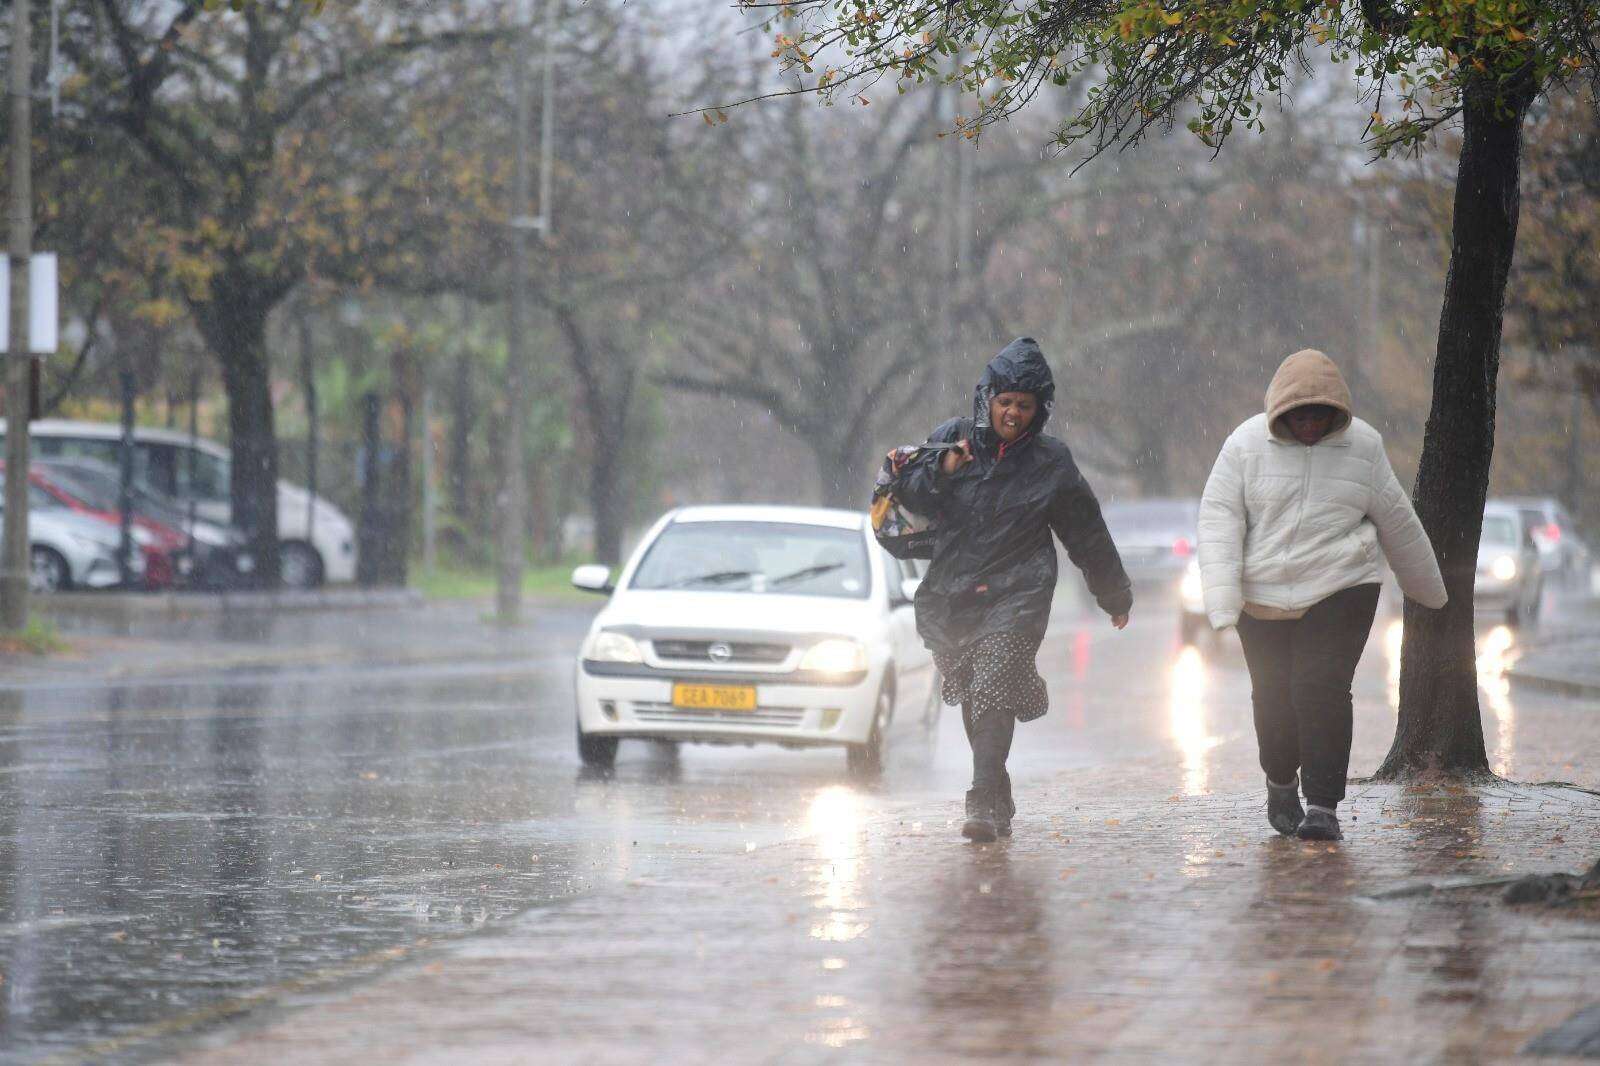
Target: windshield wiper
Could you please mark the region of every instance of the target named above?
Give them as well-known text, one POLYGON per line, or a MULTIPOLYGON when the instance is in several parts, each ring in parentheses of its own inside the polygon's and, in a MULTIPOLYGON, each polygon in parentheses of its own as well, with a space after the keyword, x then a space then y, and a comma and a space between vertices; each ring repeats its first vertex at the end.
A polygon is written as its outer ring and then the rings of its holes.
POLYGON ((818 576, 843 568, 847 564, 840 562, 816 565, 785 574, 772 579, 769 583, 770 586, 777 586, 818 576))
POLYGON ((676 588, 696 584, 721 584, 736 580, 755 576, 755 572, 747 570, 725 570, 690 577, 671 582, 665 588, 676 588))

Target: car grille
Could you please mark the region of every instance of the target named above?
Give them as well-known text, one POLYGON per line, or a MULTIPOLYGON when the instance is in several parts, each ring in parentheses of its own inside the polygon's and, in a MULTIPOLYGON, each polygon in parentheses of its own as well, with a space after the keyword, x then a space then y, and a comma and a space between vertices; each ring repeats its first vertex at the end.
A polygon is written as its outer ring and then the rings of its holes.
POLYGON ((703 640, 690 640, 656 639, 653 644, 656 655, 665 660, 708 662, 777 664, 785 661, 791 649, 787 645, 771 643, 733 642, 722 642, 703 640), (716 644, 724 644, 731 654, 725 659, 713 659, 709 650, 716 644))
POLYGON ((633 715, 638 721, 689 724, 725 724, 770 726, 788 728, 798 728, 805 714, 804 708, 759 707, 753 711, 730 711, 707 708, 680 708, 670 703, 652 702, 636 702, 632 704, 633 715))

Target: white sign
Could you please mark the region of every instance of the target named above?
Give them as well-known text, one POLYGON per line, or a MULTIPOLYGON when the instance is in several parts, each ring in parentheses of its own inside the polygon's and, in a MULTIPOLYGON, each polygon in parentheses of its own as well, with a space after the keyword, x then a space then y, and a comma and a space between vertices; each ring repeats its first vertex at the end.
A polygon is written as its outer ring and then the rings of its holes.
MULTIPOLYGON (((55 353, 59 345, 58 326, 58 290, 57 257, 55 253, 41 253, 33 255, 30 266, 30 312, 29 347, 32 355, 50 355, 55 353)), ((0 349, 9 352, 10 298, 10 257, 0 256, 0 349)))

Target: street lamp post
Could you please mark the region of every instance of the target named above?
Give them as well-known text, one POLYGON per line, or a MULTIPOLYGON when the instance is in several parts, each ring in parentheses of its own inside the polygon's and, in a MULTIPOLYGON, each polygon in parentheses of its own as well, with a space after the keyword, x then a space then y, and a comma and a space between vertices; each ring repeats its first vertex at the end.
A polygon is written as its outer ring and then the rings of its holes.
POLYGON ((11 137, 9 225, 10 307, 6 366, 7 468, 3 529, 0 533, 0 627, 14 631, 27 626, 29 585, 28 494, 31 344, 30 277, 32 254, 31 175, 31 63, 28 0, 12 0, 13 24, 9 89, 11 137))

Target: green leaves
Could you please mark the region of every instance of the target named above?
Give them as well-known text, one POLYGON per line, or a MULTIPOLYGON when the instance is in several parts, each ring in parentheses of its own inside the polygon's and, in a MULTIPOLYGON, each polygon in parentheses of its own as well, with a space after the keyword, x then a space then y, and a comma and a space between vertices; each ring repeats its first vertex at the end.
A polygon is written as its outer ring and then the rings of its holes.
MULTIPOLYGON (((1065 88, 1087 76, 1098 90, 1059 131, 1058 142, 1097 151, 1139 139, 1153 124, 1171 123, 1193 106, 1200 114, 1184 124, 1204 143, 1218 148, 1237 125, 1260 131, 1265 123, 1264 99, 1287 90, 1292 72, 1307 71, 1316 52, 1353 67, 1363 90, 1386 114, 1365 131, 1376 154, 1416 149, 1457 112, 1463 91, 1514 94, 1531 77, 1539 84, 1593 75, 1600 57, 1600 15, 1590 0, 1414 0, 1402 7, 1386 0, 911 0, 789 0, 780 7, 784 27, 774 54, 791 73, 812 73, 811 56, 843 54, 844 60, 805 87, 823 95, 859 93, 852 81, 890 76, 900 91, 929 80, 977 95, 982 110, 963 131, 968 137, 1027 103, 1042 84, 1065 88)), ((770 0, 740 0, 747 9, 774 9, 770 0)))

